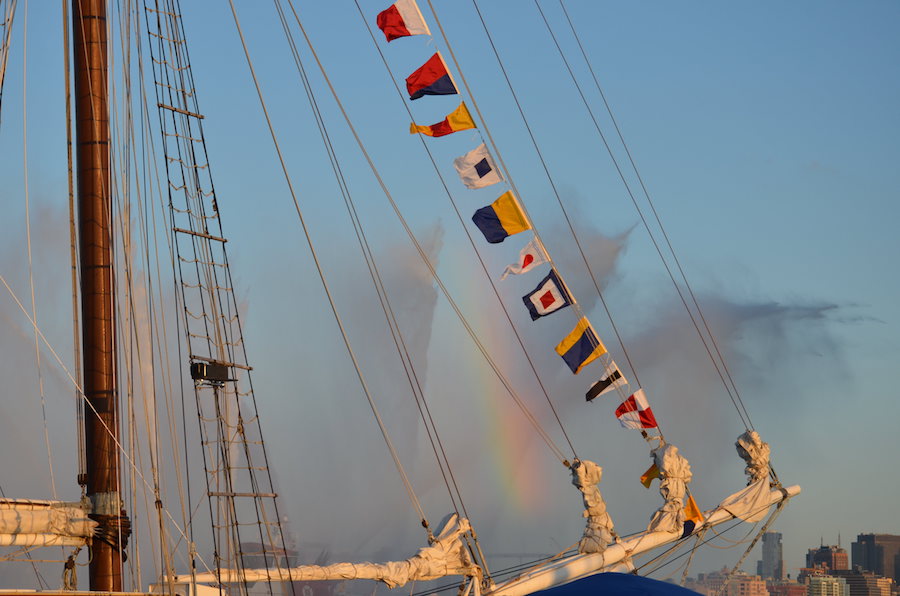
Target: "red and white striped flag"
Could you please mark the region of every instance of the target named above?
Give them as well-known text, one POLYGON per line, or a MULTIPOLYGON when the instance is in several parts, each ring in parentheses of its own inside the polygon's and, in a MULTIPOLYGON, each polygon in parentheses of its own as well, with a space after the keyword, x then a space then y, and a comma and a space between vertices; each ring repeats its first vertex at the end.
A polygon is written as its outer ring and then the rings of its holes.
POLYGON ((548 262, 546 254, 536 236, 520 251, 519 258, 517 262, 507 266, 502 275, 501 280, 505 279, 509 274, 521 274, 526 272, 541 264, 548 262))
POLYGON ((387 9, 378 14, 376 21, 377 25, 384 33, 388 42, 401 37, 421 34, 430 35, 430 31, 417 5, 415 0, 398 0, 387 9))
POLYGON ((621 425, 626 428, 637 429, 657 428, 657 423, 644 394, 643 389, 640 389, 630 396, 616 409, 615 414, 621 425))

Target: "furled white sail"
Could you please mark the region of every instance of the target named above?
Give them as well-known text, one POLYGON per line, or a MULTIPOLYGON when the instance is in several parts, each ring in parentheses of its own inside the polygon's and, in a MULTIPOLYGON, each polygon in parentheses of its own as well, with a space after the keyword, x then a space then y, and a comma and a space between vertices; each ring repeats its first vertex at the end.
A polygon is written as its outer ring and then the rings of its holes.
MULTIPOLYGON (((384 582, 390 588, 400 587, 411 581, 426 581, 454 575, 480 576, 480 568, 474 564, 461 536, 471 529, 468 520, 452 514, 432 544, 419 550, 417 554, 407 560, 382 563, 340 563, 322 566, 316 565, 305 565, 282 570, 276 569, 247 569, 243 570, 223 569, 216 573, 196 574, 195 581, 199 583, 226 583, 264 581, 306 581, 367 579, 384 582)), ((190 576, 176 578, 177 583, 191 580, 190 576)))
POLYGON ((614 534, 614 527, 601 494, 597 485, 602 477, 602 468, 596 463, 586 460, 576 460, 571 468, 572 482, 582 493, 585 510, 583 514, 587 521, 583 535, 578 545, 579 553, 602 553, 608 544, 612 542, 614 534))
POLYGON ((768 443, 764 442, 756 431, 751 430, 745 432, 738 437, 735 444, 738 454, 747 464, 745 468, 745 472, 748 477, 748 485, 751 485, 767 477, 769 473, 769 466, 770 448, 768 443))
POLYGON ((0 505, 0 546, 47 546, 58 545, 62 546, 83 545, 93 536, 97 523, 87 517, 87 512, 80 503, 71 503, 51 501, 23 500, 1 500, 0 505))
POLYGON ((685 515, 684 510, 684 502, 687 484, 692 480, 692 474, 688 460, 679 453, 677 447, 663 442, 658 448, 651 450, 651 455, 659 471, 660 483, 659 490, 665 502, 654 514, 648 526, 648 532, 681 532, 684 524, 685 515))

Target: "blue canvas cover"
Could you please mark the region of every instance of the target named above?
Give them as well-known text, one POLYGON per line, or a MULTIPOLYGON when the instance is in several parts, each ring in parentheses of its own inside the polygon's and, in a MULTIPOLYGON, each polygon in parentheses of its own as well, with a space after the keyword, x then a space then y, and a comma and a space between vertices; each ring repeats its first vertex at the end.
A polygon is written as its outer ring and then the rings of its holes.
POLYGON ((595 575, 553 588, 535 593, 535 596, 584 596, 588 595, 605 596, 696 596, 697 593, 677 585, 632 574, 614 573, 609 572, 595 575))

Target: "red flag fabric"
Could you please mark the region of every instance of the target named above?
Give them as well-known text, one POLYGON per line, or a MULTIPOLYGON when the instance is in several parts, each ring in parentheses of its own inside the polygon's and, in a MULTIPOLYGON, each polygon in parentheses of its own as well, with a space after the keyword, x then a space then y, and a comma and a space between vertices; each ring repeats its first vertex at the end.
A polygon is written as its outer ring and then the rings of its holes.
POLYGON ((423 34, 430 35, 430 31, 417 5, 415 0, 399 0, 387 9, 377 15, 376 23, 385 35, 388 42, 401 37, 423 34))
POLYGON ((626 428, 637 429, 657 428, 657 423, 644 394, 643 389, 640 389, 630 396, 616 409, 615 414, 621 425, 626 428))

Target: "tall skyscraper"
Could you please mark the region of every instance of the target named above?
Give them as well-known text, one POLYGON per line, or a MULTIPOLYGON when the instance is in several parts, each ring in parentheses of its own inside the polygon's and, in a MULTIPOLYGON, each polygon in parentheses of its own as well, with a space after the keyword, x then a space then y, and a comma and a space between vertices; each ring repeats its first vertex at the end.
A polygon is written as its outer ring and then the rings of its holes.
POLYGON ((885 534, 859 534, 856 542, 852 543, 851 551, 853 565, 897 581, 900 577, 900 536, 885 534))
POLYGON ((763 578, 780 580, 784 578, 782 543, 782 534, 775 532, 766 532, 762 538, 762 560, 758 561, 757 568, 757 574, 763 578))
POLYGON ((809 549, 806 560, 806 564, 807 568, 814 568, 824 564, 830 571, 839 570, 845 570, 849 569, 849 565, 848 556, 845 549, 838 546, 825 546, 823 545, 818 548, 809 549))

